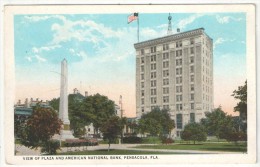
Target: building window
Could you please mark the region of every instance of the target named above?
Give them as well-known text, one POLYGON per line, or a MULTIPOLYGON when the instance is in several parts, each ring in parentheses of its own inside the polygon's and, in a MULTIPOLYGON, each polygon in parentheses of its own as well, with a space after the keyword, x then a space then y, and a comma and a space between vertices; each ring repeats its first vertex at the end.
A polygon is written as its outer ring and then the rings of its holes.
POLYGON ((163 68, 168 68, 169 66, 169 61, 164 61, 163 64, 163 68))
POLYGON ((194 57, 192 57, 194 56, 190 57, 190 62, 191 64, 194 63, 194 57))
POLYGON ((177 84, 181 84, 182 82, 182 77, 176 77, 176 82, 177 84))
POLYGON ((182 50, 177 50, 176 53, 176 57, 182 56, 182 50))
POLYGON ((182 68, 176 68, 176 75, 181 75, 182 73, 182 68))
POLYGON ((144 90, 141 90, 141 96, 144 96, 144 90))
POLYGON ((156 80, 152 80, 151 83, 151 87, 156 87, 156 80))
POLYGON ((156 78, 156 72, 151 72, 151 78, 156 78))
POLYGON ((152 53, 156 52, 156 46, 152 46, 154 47, 151 47, 151 53, 152 53))
POLYGON ((142 114, 144 112, 144 108, 142 106, 141 112, 142 110, 142 114))
POLYGON ((156 95, 156 89, 151 89, 151 95, 156 95))
POLYGON ((144 49, 141 49, 141 55, 144 55, 144 49))
POLYGON ((182 41, 178 41, 177 43, 176 41, 176 48, 181 47, 182 47, 182 41))
POLYGON ((182 104, 176 104, 176 110, 178 111, 182 110, 182 104))
POLYGON ((142 64, 141 68, 141 72, 144 72, 144 66, 142 64))
POLYGON ((167 87, 165 88, 163 88, 163 94, 169 94, 169 88, 167 87))
POLYGON ((194 110, 195 106, 194 108, 194 103, 191 103, 191 109, 194 110))
POLYGON ((190 90, 193 91, 194 91, 194 84, 191 84, 190 86, 190 90))
POLYGON ((163 57, 164 61, 165 59, 169 59, 169 53, 163 53, 163 57))
POLYGON ((178 93, 182 92, 182 86, 176 86, 176 92, 178 93))
POLYGON ((151 97, 151 104, 156 104, 156 97, 151 97))
POLYGON ((141 88, 144 88, 144 82, 141 82, 141 88))
POLYGON ((193 82, 194 82, 194 75, 191 75, 190 77, 190 81, 193 82))
POLYGON ((169 101, 169 96, 163 96, 163 103, 168 103, 169 101))
POLYGON ((151 55, 151 62, 156 61, 156 55, 151 55))
POLYGON ((169 109, 169 105, 163 105, 163 109, 169 110, 167 109, 169 109))
POLYGON ((164 70, 163 73, 163 77, 168 77, 169 75, 169 70, 164 70))
POLYGON ((177 123, 176 121, 177 125, 177 129, 182 129, 182 114, 176 114, 176 119, 177 123))
POLYGON ((190 44, 193 45, 194 43, 194 38, 191 38, 190 40, 190 44))
POLYGON ((141 57, 141 64, 145 63, 144 62, 144 57, 141 57))
POLYGON ((195 121, 195 113, 190 113, 190 123, 194 123, 195 121))
POLYGON ((163 85, 169 85, 169 79, 163 79, 163 85))
POLYGON ((144 80, 144 74, 141 74, 141 80, 144 80))
POLYGON ((190 54, 194 54, 194 47, 191 47, 190 50, 190 54))
POLYGON ((156 70, 156 64, 154 63, 155 64, 151 64, 151 70, 156 70))
POLYGON ((163 48, 164 52, 165 50, 169 50, 169 44, 163 44, 163 48))
POLYGON ((182 59, 176 59, 176 66, 182 65, 182 59))
POLYGON ((194 94, 191 94, 190 98, 193 102, 194 98, 194 94))
POLYGON ((178 102, 182 101, 182 95, 176 95, 176 101, 178 102))
POLYGON ((156 85, 156 80, 152 80, 151 83, 151 87, 155 87, 156 85))
POLYGON ((190 73, 194 73, 194 66, 190 66, 190 73))
POLYGON ((144 105, 144 98, 141 99, 141 104, 144 105))

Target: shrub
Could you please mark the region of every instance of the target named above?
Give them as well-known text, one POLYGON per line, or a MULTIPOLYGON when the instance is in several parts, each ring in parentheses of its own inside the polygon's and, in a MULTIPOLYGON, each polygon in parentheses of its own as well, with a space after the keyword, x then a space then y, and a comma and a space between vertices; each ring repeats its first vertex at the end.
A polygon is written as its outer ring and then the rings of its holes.
POLYGON ((165 145, 169 144, 174 143, 174 140, 171 138, 162 137, 161 141, 162 139, 162 144, 167 144, 165 145))
POLYGON ((123 143, 131 143, 129 144, 136 143, 141 143, 142 141, 143 140, 139 137, 133 136, 129 136, 131 137, 124 137, 123 139, 123 143))
POLYGON ((60 149, 60 142, 57 140, 50 140, 44 143, 43 144, 41 149, 41 153, 45 153, 49 155, 55 155, 57 154, 57 150, 60 149))

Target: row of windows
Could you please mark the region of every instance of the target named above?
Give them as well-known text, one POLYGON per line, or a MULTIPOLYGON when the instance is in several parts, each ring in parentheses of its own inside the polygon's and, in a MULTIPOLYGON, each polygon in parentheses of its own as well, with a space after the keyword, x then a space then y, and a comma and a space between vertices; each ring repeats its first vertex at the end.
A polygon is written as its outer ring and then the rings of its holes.
MULTIPOLYGON (((176 68, 176 75, 181 75, 182 73, 182 68, 176 68)), ((169 63, 170 62, 166 61, 164 62, 163 63, 163 68, 167 68, 169 67, 169 63)), ((163 72, 163 76, 165 77, 169 76, 169 70, 164 70, 163 72)), ((151 64, 151 70, 156 70, 156 64, 151 64)), ((156 78, 156 72, 151 72, 151 78, 156 78)), ((194 66, 190 66, 190 73, 194 73, 194 66)), ((144 72, 144 67, 142 64, 141 68, 141 72, 144 72)), ((204 74, 203 76, 203 82, 204 80, 204 74)), ((207 81, 207 76, 206 78, 206 83, 207 81)))
MULTIPOLYGON (((176 109, 177 111, 181 111, 183 109, 182 104, 176 104, 176 109)), ((193 115, 195 113, 190 113, 192 114, 191 118, 190 119, 191 122, 195 121, 195 115, 193 115)), ((170 109, 169 105, 163 105, 163 109, 170 109)), ((190 109, 192 109, 193 111, 194 107, 194 103, 190 103, 190 109)), ((208 108, 209 108, 209 105, 203 105, 203 107, 208 108)), ((168 97, 166 95, 164 98, 166 102, 168 98, 168 97)), ((152 106, 151 109, 152 110, 157 106, 152 106)), ((144 107, 141 108, 142 112, 144 112, 144 107)), ((156 101, 156 99, 152 98, 150 99, 154 101, 156 101)), ((178 113, 177 115, 179 115, 178 113)))
MULTIPOLYGON (((168 68, 169 66, 169 61, 164 61, 163 64, 163 68, 168 68)), ((182 65, 182 59, 177 59, 176 62, 176 66, 178 66, 182 65)), ((156 70, 156 63, 152 63, 154 64, 151 64, 151 70, 156 70)), ((144 65, 141 65, 141 72, 144 72, 144 65)), ((191 57, 191 59, 190 63, 193 63, 194 62, 193 59, 195 57, 191 57)), ((204 70, 204 65, 203 67, 203 72, 204 70)), ((194 68, 193 66, 192 68, 194 68)))
MULTIPOLYGON (((180 77, 176 77, 176 84, 181 84, 182 82, 182 76, 178 76, 180 77)), ((169 70, 164 70, 163 73, 163 77, 168 77, 169 75, 169 70)), ((169 79, 167 78, 165 79, 163 79, 163 85, 168 85, 169 83, 169 79)), ((151 72, 151 77, 152 79, 156 78, 156 72, 151 72)), ((156 86, 156 80, 152 80, 151 83, 152 88, 154 86, 156 86)), ((190 75, 190 82, 194 82, 194 75, 190 75)), ((144 80, 144 74, 141 74, 141 80, 144 80)), ((144 86, 145 85, 141 83, 141 87, 143 88, 144 86)))
MULTIPOLYGON (((169 44, 163 44, 163 51, 168 50, 169 50, 169 44)), ((182 41, 177 41, 176 44, 176 48, 182 47, 182 41)), ((150 48, 150 52, 152 53, 156 52, 156 46, 154 46, 150 48)), ((193 45, 195 41, 194 42, 194 38, 191 38, 190 41, 190 45, 193 45)), ((144 55, 145 54, 144 49, 141 49, 141 55, 144 55)), ((207 44, 206 45, 207 47, 207 44)))
MULTIPOLYGON (((183 100, 183 96, 181 95, 176 95, 176 102, 181 102, 183 100)), ((163 96, 163 103, 168 103, 169 101, 169 96, 163 96)), ((156 103, 156 99, 158 98, 155 97, 151 97, 151 104, 155 104, 156 103)), ((156 89, 151 89, 151 95, 156 95, 156 89)), ((192 94, 194 93, 190 94, 190 100, 193 101, 194 99, 194 94, 192 94)), ((144 98, 142 98, 142 104, 144 104, 144 98)), ((141 93, 142 97, 144 96, 144 92, 141 93)), ((194 107, 190 108, 193 109, 194 109, 194 107)), ((166 92, 165 94, 167 94, 166 92)), ((167 93, 167 90, 166 91, 167 93)))
MULTIPOLYGON (((163 60, 165 60, 169 59, 169 53, 167 52, 165 53, 163 53, 163 60)), ((182 50, 176 50, 176 57, 178 57, 182 56, 182 50)), ((151 62, 156 61, 156 55, 151 55, 151 62)), ((194 54, 194 49, 192 46, 190 49, 190 54, 194 54)), ((145 62, 144 57, 141 57, 141 64, 143 64, 145 62)), ((204 63, 204 58, 203 61, 204 63)))
MULTIPOLYGON (((182 86, 176 86, 176 93, 181 93, 182 91, 182 86)), ((163 94, 169 94, 169 87, 164 87, 163 90, 163 94)), ((151 81, 151 87, 155 87, 156 85, 156 80, 152 80, 154 81, 151 81)), ((151 95, 156 95, 156 89, 154 88, 152 89, 151 90, 151 95)), ((190 86, 190 90, 193 91, 194 91, 194 84, 191 84, 190 86)), ((144 90, 141 90, 141 96, 144 96, 144 90)), ((143 89, 144 85, 143 87, 144 83, 144 82, 141 83, 143 89)), ((204 98, 204 93, 203 95, 203 100, 204 98)), ((194 100, 194 97, 193 98, 194 100)))

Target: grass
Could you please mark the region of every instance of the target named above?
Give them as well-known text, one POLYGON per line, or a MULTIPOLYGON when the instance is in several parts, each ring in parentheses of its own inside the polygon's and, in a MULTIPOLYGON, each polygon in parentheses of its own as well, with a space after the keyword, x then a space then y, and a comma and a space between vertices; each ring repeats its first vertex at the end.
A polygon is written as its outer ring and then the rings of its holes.
POLYGON ((178 150, 193 150, 212 151, 216 151, 239 152, 247 152, 247 144, 245 143, 241 143, 237 144, 233 143, 201 143, 199 144, 181 144, 165 145, 159 144, 161 145, 144 145, 136 146, 136 148, 155 149, 161 149, 178 150))
POLYGON ((180 154, 178 153, 161 152, 157 151, 159 152, 149 151, 143 151, 127 150, 122 150, 110 149, 109 153, 107 149, 100 149, 102 150, 88 151, 71 152, 61 153, 57 154, 60 155, 141 155, 158 154, 180 154))

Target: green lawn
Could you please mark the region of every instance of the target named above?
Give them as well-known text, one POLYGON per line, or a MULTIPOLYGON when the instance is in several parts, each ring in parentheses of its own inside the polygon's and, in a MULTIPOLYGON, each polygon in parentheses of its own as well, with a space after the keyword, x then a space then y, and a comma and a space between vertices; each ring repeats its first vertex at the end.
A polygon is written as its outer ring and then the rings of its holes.
POLYGON ((147 154, 145 155, 154 154, 180 154, 178 153, 173 153, 161 152, 145 151, 141 151, 125 150, 121 150, 111 149, 109 152, 105 149, 106 150, 102 149, 104 150, 87 151, 72 152, 60 153, 57 155, 142 155, 147 154))
POLYGON ((236 145, 237 144, 231 143, 203 143, 199 144, 179 144, 165 145, 159 144, 161 145, 144 145, 136 146, 136 148, 156 149, 164 149, 181 150, 196 150, 215 151, 219 151, 238 152, 247 152, 247 144, 245 143, 240 143, 236 145))

